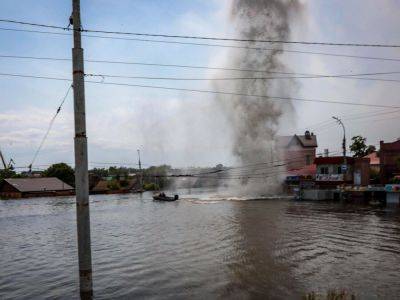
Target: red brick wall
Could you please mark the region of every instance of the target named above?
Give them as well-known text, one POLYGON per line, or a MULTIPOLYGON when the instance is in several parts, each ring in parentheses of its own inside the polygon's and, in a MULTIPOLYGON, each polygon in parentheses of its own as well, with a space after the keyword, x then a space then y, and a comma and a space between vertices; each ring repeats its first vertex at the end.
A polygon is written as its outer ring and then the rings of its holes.
POLYGON ((364 186, 368 185, 370 182, 370 159, 368 158, 357 158, 356 160, 355 158, 354 168, 354 172, 355 172, 359 171, 361 174, 361 185, 364 186))
POLYGON ((283 154, 284 158, 283 159, 287 165, 287 170, 300 169, 306 166, 307 164, 307 154, 309 157, 309 164, 313 164, 314 159, 316 154, 316 149, 314 148, 298 148, 294 149, 286 149, 283 154))
POLYGON ((379 152, 380 160, 380 171, 381 183, 385 184, 389 182, 391 178, 395 175, 400 174, 400 170, 396 160, 400 158, 400 140, 392 143, 384 143, 382 140, 380 143, 380 154, 379 152))

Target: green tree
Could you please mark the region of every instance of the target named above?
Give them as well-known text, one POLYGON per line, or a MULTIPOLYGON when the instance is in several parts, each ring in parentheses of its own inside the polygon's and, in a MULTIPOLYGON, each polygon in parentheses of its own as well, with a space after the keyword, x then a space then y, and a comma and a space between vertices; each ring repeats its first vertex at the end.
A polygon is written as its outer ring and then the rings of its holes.
POLYGON ((152 191, 159 190, 160 188, 157 184, 153 183, 145 183, 143 187, 144 189, 144 190, 148 191, 152 191))
POLYGON ((73 169, 70 166, 65 163, 58 163, 52 165, 47 169, 43 172, 43 176, 48 177, 55 177, 72 186, 76 185, 75 184, 75 173, 73 169))
POLYGON ((109 176, 107 175, 109 174, 107 169, 103 168, 94 168, 90 170, 89 169, 89 173, 97 176, 100 178, 105 177, 109 176))
POLYGON ((157 186, 162 189, 166 188, 171 182, 170 178, 167 177, 172 170, 171 166, 167 165, 162 165, 160 166, 152 166, 148 168, 143 170, 143 180, 144 184, 150 183, 154 183, 157 186))
POLYGON ((350 150, 355 154, 352 156, 357 157, 362 157, 376 151, 376 150, 375 146, 371 145, 367 146, 366 143, 366 138, 363 137, 359 135, 357 136, 352 137, 352 143, 350 146, 350 150))
POLYGON ((118 181, 119 180, 113 180, 111 181, 107 184, 107 187, 112 190, 119 190, 121 187, 118 181))
POLYGON ((0 172, 0 181, 7 178, 11 178, 16 176, 16 174, 13 170, 7 169, 1 169, 0 172))

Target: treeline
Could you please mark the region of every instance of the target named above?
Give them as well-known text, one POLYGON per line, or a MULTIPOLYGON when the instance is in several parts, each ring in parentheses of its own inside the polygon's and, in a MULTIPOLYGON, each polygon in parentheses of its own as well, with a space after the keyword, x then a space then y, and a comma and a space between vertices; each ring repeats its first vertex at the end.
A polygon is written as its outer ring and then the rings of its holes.
MULTIPOLYGON (((140 171, 138 168, 111 166, 107 168, 93 168, 89 170, 89 181, 97 182, 103 179, 111 178, 120 185, 129 179, 134 179, 138 181, 142 178, 142 186, 138 188, 149 190, 155 190, 171 188, 178 188, 211 187, 223 184, 223 173, 213 172, 223 170, 225 167, 221 165, 209 168, 191 168, 181 169, 173 168, 168 165, 161 165, 159 166, 151 166, 140 171), (196 175, 194 176, 188 176, 174 177, 178 175, 196 175)), ((33 175, 37 177, 55 177, 72 186, 75 186, 75 180, 74 169, 66 163, 58 163, 53 165, 42 171, 35 171, 32 173, 24 172, 18 173, 12 169, 0 170, 0 180, 7 178, 20 178, 29 177, 33 175)))
POLYGON ((168 176, 177 171, 168 165, 162 165, 160 166, 151 166, 151 167, 142 169, 141 171, 137 168, 123 167, 111 166, 108 168, 94 168, 88 171, 91 176, 97 176, 103 178, 109 177, 113 177, 117 179, 124 178, 134 177, 138 179, 142 176, 143 189, 148 190, 153 190, 164 189, 169 187, 172 181, 168 176))

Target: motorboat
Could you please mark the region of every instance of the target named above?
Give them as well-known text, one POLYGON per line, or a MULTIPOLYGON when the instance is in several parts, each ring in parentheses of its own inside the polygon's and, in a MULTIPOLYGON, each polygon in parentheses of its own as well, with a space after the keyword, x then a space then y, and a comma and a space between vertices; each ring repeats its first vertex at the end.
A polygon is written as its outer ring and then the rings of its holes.
POLYGON ((153 195, 153 200, 160 201, 175 201, 179 199, 179 196, 177 195, 172 196, 174 197, 170 196, 166 196, 164 193, 160 193, 156 195, 153 195))

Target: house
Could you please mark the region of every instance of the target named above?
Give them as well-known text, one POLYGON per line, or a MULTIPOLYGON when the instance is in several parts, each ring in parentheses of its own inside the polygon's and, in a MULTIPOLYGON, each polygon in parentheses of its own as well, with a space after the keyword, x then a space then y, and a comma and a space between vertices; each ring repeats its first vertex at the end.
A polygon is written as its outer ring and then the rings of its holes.
POLYGON ((319 157, 315 158, 315 162, 317 169, 316 174, 316 178, 315 183, 321 186, 334 186, 342 184, 346 184, 361 185, 365 186, 369 184, 370 176, 370 167, 369 169, 370 159, 368 158, 360 158, 346 157, 347 170, 343 169, 344 162, 344 158, 341 156, 333 156, 331 157, 319 157))
POLYGON ((384 143, 384 141, 380 141, 380 148, 379 152, 380 162, 380 173, 381 183, 384 184, 390 183, 391 179, 393 179, 396 175, 400 175, 400 139, 396 141, 389 143, 384 143))
POLYGON ((109 185, 109 181, 105 180, 99 180, 90 190, 91 193, 94 194, 105 194, 112 190, 110 188, 109 185))
POLYGON ((318 146, 317 141, 317 137, 312 132, 306 131, 304 135, 282 136, 277 136, 277 144, 278 148, 281 152, 282 160, 287 163, 287 170, 301 169, 313 164, 314 159, 316 155, 316 149, 318 146))
POLYGON ((74 188, 57 178, 53 177, 36 178, 14 178, 4 179, 0 184, 0 197, 9 198, 41 197, 49 196, 72 195, 74 194, 74 188))

